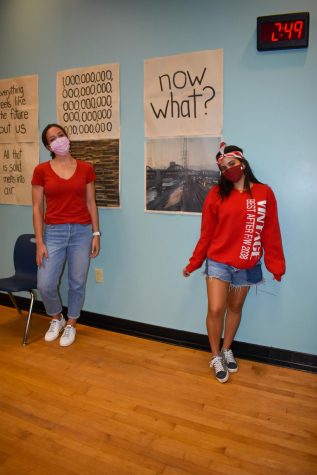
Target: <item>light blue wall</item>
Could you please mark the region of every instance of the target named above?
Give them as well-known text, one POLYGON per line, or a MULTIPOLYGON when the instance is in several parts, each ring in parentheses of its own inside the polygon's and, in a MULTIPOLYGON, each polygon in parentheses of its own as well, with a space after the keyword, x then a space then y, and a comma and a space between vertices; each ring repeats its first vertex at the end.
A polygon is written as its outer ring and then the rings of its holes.
MULTIPOLYGON (((267 285, 251 293, 245 306, 244 317, 236 339, 241 341, 316 354, 317 313, 316 306, 317 165, 316 146, 317 124, 317 46, 316 27, 317 5, 315 0, 159 0, 0 0, 0 78, 6 78, 39 73, 40 131, 48 122, 55 121, 55 78, 57 70, 114 62, 120 63, 121 85, 121 196, 122 208, 118 210, 100 210, 100 220, 103 234, 101 255, 91 264, 84 310, 147 323, 205 334, 206 297, 204 280, 199 270, 188 279, 182 278, 181 272, 199 236, 200 216, 161 215, 144 213, 143 61, 148 58, 218 48, 224 48, 224 136, 227 142, 242 145, 258 179, 271 185, 277 197, 287 264, 287 274, 279 285, 266 273, 267 285), (259 53, 256 49, 256 16, 294 11, 310 11, 310 42, 308 50, 300 50, 259 53), (93 271, 95 266, 104 268, 104 284, 95 284, 93 271)), ((31 208, 1 205, 0 209, 1 273, 11 271, 11 249, 17 234, 32 231, 31 208)), ((41 161, 48 160, 47 154, 41 147, 41 161)), ((65 281, 62 290, 65 295, 65 281)))

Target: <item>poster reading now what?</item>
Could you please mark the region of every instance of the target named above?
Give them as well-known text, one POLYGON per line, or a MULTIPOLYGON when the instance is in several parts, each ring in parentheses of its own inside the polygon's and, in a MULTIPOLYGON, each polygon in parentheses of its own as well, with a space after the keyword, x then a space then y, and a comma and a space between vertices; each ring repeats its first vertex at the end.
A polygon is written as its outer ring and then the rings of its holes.
POLYGON ((119 138, 120 132, 119 64, 108 64, 68 70, 57 72, 57 113, 58 121, 66 130, 71 140, 100 140, 108 138, 119 138))
POLYGON ((145 60, 144 65, 144 128, 146 137, 210 136, 219 137, 222 131, 223 121, 223 49, 202 51, 145 60))

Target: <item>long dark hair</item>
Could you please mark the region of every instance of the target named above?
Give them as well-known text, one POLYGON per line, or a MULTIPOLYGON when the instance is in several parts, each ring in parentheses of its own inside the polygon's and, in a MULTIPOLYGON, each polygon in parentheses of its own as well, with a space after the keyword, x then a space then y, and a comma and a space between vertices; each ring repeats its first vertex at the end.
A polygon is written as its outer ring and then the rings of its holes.
MULTIPOLYGON (((42 137, 41 135, 43 145, 46 147, 50 145, 49 144, 47 138, 47 133, 50 128, 55 127, 59 128, 62 131, 67 138, 68 136, 66 131, 61 125, 57 124, 53 123, 54 124, 49 124, 46 126, 42 132, 42 137)), ((55 154, 54 152, 50 152, 51 158, 53 159, 55 158, 55 154)))
MULTIPOLYGON (((252 193, 250 183, 261 183, 254 175, 248 161, 245 158, 241 159, 237 158, 245 167, 244 171, 245 175, 244 187, 248 193, 252 196, 252 193)), ((219 188, 219 193, 222 198, 224 198, 230 194, 234 186, 234 183, 228 180, 221 174, 218 182, 219 188)), ((225 146, 224 153, 226 154, 235 151, 240 151, 243 155, 243 149, 237 146, 233 145, 225 146)), ((221 154, 219 151, 216 156, 216 160, 221 154)))

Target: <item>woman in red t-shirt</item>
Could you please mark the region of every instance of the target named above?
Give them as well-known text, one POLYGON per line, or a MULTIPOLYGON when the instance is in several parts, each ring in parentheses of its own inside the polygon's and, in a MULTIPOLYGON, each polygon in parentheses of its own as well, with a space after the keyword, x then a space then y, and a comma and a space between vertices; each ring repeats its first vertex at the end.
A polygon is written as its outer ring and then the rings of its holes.
POLYGON ((95 200, 95 174, 92 165, 74 158, 70 155, 70 143, 64 128, 57 124, 48 124, 42 132, 42 141, 44 145, 51 153, 52 159, 38 165, 34 170, 32 181, 33 219, 37 250, 36 255, 38 269, 38 289, 41 295, 47 314, 52 317, 49 328, 45 335, 45 341, 54 341, 63 330, 60 340, 60 346, 68 346, 73 343, 76 337, 76 323, 83 305, 86 282, 90 258, 95 258, 99 254, 100 240, 97 206, 95 200), (66 260, 68 269, 68 318, 67 323, 62 313, 62 305, 58 290, 58 285, 66 260))
POLYGON ((216 157, 220 173, 219 185, 212 187, 205 200, 202 213, 201 234, 192 256, 182 273, 186 278, 195 270, 199 268, 206 258, 206 274, 208 305, 207 328, 212 354, 210 365, 214 370, 216 378, 221 383, 228 381, 229 373, 238 372, 237 363, 230 347, 240 324, 243 305, 250 287, 262 281, 261 257, 264 252, 264 264, 278 282, 286 271, 275 197, 270 187, 257 180, 243 154, 243 150, 236 146, 228 146, 223 142, 216 157), (220 347, 223 328, 224 334, 222 347, 220 347))

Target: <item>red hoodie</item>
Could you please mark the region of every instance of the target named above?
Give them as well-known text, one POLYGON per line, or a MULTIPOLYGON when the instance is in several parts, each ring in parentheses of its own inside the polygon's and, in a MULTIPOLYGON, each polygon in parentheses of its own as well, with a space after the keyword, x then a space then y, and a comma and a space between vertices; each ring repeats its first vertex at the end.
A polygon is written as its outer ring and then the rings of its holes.
POLYGON ((200 238, 186 268, 187 272, 192 272, 200 267, 206 258, 241 269, 249 269, 256 265, 264 252, 264 261, 267 269, 279 280, 285 272, 285 262, 279 225, 276 200, 273 192, 269 186, 262 184, 252 184, 252 196, 247 192, 243 192, 233 189, 229 196, 223 199, 219 196, 219 186, 212 187, 207 196, 203 206, 200 238))

